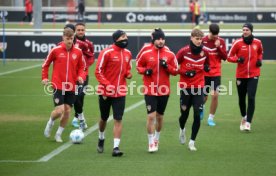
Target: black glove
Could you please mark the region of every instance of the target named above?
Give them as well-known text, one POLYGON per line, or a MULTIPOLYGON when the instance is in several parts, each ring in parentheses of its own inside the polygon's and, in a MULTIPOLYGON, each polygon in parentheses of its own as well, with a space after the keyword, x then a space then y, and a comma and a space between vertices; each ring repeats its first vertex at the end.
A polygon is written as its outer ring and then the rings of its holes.
POLYGON ((258 59, 256 63, 256 67, 261 67, 262 65, 262 61, 258 59))
POLYGON ((204 66, 204 70, 205 72, 209 72, 210 70, 210 69, 209 65, 205 64, 204 66))
POLYGON ((160 61, 160 65, 164 68, 168 68, 167 62, 165 60, 161 59, 160 61))
POLYGON ((84 93, 84 86, 83 85, 78 83, 77 86, 77 91, 78 89, 77 95, 82 95, 80 94, 84 93))
POLYGON ((188 70, 190 71, 186 71, 185 74, 186 76, 191 78, 195 76, 196 75, 196 71, 194 70, 188 70))
POLYGON ((145 75, 150 76, 152 73, 153 72, 152 69, 148 69, 145 71, 145 75))
POLYGON ((239 57, 237 61, 239 63, 243 64, 245 59, 243 57, 239 57))

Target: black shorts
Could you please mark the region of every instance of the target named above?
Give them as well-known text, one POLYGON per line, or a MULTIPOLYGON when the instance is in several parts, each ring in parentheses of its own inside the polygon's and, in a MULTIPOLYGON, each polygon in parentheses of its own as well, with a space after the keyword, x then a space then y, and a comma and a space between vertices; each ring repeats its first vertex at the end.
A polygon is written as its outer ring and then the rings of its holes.
POLYGON ((158 113, 162 115, 164 114, 167 104, 169 97, 169 95, 161 96, 155 96, 149 95, 145 95, 144 97, 146 104, 147 113, 149 114, 156 111, 158 113))
POLYGON ((204 92, 204 96, 208 96, 208 95, 210 91, 210 89, 219 92, 219 87, 221 84, 221 76, 210 77, 206 76, 205 77, 205 83, 204 92))
POLYGON ((56 89, 52 92, 54 92, 53 97, 54 105, 57 106, 64 104, 67 104, 71 106, 72 107, 75 102, 76 98, 75 92, 69 91, 62 92, 64 91, 57 89, 56 89))
POLYGON ((112 105, 113 114, 113 118, 116 120, 122 120, 123 114, 124 114, 125 104, 125 96, 121 97, 108 97, 100 95, 99 96, 99 106, 101 115, 101 119, 104 121, 108 120, 110 112, 110 109, 112 105))
POLYGON ((189 111, 190 107, 193 106, 194 108, 194 112, 195 112, 199 113, 202 108, 203 110, 203 107, 204 97, 202 93, 203 89, 199 89, 196 88, 192 90, 190 89, 182 89, 180 92, 180 107, 181 113, 182 113, 187 110, 189 111))

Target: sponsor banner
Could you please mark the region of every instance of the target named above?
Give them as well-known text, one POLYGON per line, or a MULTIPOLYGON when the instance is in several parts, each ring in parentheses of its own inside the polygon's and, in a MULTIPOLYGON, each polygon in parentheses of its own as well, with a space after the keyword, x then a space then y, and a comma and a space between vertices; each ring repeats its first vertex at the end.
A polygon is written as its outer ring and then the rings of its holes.
POLYGON ((102 22, 124 23, 173 23, 186 22, 190 22, 191 17, 189 17, 190 15, 189 13, 171 12, 115 12, 109 13, 111 12, 104 12, 102 16, 102 22))
MULTIPOLYGON (((176 23, 191 22, 191 16, 189 12, 138 12, 136 11, 124 12, 105 11, 101 12, 95 11, 93 12, 86 12, 84 17, 86 22, 92 22, 115 23, 176 23)), ((255 12, 210 12, 202 13, 201 20, 214 22, 233 23, 243 23, 247 22, 260 23, 276 23, 276 12, 255 12)), ((43 11, 42 16, 43 22, 64 22, 68 20, 73 21, 78 21, 78 16, 76 12, 71 13, 64 11, 43 11)), ((25 11, 7 11, 6 18, 7 22, 20 22, 24 15, 25 11)))
MULTIPOLYGON (((28 35, 17 35, 19 36, 11 35, 7 35, 5 44, 1 43, 0 58, 2 58, 3 54, 2 52, 5 47, 6 51, 6 58, 13 59, 42 59, 46 57, 51 48, 55 47, 62 39, 61 35, 54 36, 38 35, 40 36, 28 35)), ((263 41, 264 54, 264 59, 269 60, 275 60, 275 49, 274 45, 276 38, 276 36, 259 36, 257 38, 263 41)), ((166 44, 175 54, 182 46, 189 44, 190 36, 166 36, 166 44)), ((128 48, 132 53, 134 59, 142 46, 146 43, 150 42, 150 36, 129 36, 129 44, 128 48)), ((111 36, 86 36, 89 40, 93 41, 95 50, 95 56, 98 57, 99 52, 113 43, 111 36)), ((239 38, 240 34, 235 36, 221 36, 226 40, 226 44, 228 52, 232 45, 232 43, 235 39, 239 38)))
MULTIPOLYGON (((74 13, 58 12, 43 12, 42 15, 42 21, 45 22, 57 22, 74 21, 78 21, 78 14, 73 12, 74 13)), ((98 12, 88 12, 90 13, 85 13, 84 18, 86 22, 98 22, 99 16, 98 17, 98 12)))

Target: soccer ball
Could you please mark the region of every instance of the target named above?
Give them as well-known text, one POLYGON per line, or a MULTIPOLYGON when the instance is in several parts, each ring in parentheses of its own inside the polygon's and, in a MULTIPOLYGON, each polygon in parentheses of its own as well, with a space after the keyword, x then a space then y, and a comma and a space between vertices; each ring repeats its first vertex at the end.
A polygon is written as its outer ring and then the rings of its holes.
POLYGON ((71 131, 70 135, 70 139, 72 143, 77 144, 83 143, 82 142, 84 138, 84 132, 83 134, 82 130, 78 129, 74 129, 76 130, 71 131))

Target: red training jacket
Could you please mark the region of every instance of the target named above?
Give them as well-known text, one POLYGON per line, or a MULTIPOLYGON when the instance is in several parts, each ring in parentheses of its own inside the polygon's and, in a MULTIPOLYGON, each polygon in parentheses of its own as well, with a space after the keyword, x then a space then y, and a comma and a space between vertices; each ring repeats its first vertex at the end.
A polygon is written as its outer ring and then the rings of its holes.
POLYGON ((75 46, 81 49, 83 53, 84 59, 86 64, 85 67, 85 72, 87 76, 89 73, 89 68, 94 62, 94 46, 92 42, 87 39, 86 38, 83 42, 83 40, 80 40, 76 38, 75 46))
MULTIPOLYGON (((145 43, 141 49, 140 50, 136 57, 137 58, 139 58, 143 52, 152 48, 153 46, 154 48, 154 44, 152 43, 145 43)), ((170 50, 167 46, 163 46, 168 50, 170 50)))
POLYGON ((183 89, 190 88, 203 88, 205 83, 204 78, 205 74, 204 70, 204 66, 205 64, 209 64, 209 56, 208 51, 203 48, 201 52, 197 55, 192 54, 191 50, 189 45, 186 45, 186 46, 180 49, 176 55, 177 60, 180 65, 179 73, 180 75, 180 79, 179 84, 180 88, 185 88, 183 89), (186 71, 190 71, 192 70, 196 71, 196 73, 194 77, 190 78, 185 75, 186 71))
POLYGON ((220 46, 218 47, 215 46, 215 41, 217 40, 212 40, 208 38, 208 35, 204 37, 203 36, 202 41, 204 47, 209 53, 209 59, 210 69, 212 69, 208 72, 205 72, 205 76, 211 77, 220 76, 221 76, 221 60, 225 60, 227 59, 227 55, 225 42, 224 39, 223 39, 219 37, 217 38, 220 42, 220 46))
POLYGON ((144 94, 147 95, 157 95, 155 96, 169 95, 170 93, 170 82, 169 78, 170 74, 175 75, 177 74, 178 64, 174 53, 170 51, 166 46, 162 47, 164 48, 158 49, 153 45, 147 50, 143 50, 145 51, 141 52, 140 57, 136 59, 136 68, 139 74, 143 74, 144 90, 144 94), (164 60, 167 62, 168 68, 163 68, 160 64, 160 59, 164 60), (149 76, 145 75, 145 73, 147 69, 152 69, 153 73, 149 76))
POLYGON ((237 63, 238 58, 242 57, 245 59, 243 64, 239 63, 237 64, 236 73, 236 78, 249 78, 257 76, 260 76, 260 67, 256 66, 257 59, 262 60, 263 56, 263 51, 262 42, 258 39, 254 38, 251 44, 249 45, 248 46, 245 42, 244 44, 243 38, 241 38, 234 41, 232 46, 229 52, 227 60, 230 62, 237 63))
POLYGON ((48 73, 50 64, 53 62, 52 80, 51 78, 51 80, 53 88, 56 89, 70 91, 75 91, 75 86, 77 82, 77 79, 80 75, 85 81, 84 64, 83 58, 81 50, 73 46, 70 50, 67 50, 65 45, 63 42, 57 46, 52 49, 48 55, 42 66, 42 80, 47 79, 48 79, 48 73))
POLYGON ((32 4, 30 0, 26 0, 25 3, 25 12, 27 13, 31 13, 33 10, 32 4))
POLYGON ((98 92, 98 94, 109 97, 119 97, 126 96, 127 90, 126 81, 126 77, 130 75, 131 75, 131 67, 132 67, 131 63, 132 55, 130 51, 126 49, 122 49, 114 44, 107 48, 106 48, 100 52, 96 66, 95 75, 99 83, 98 92))

